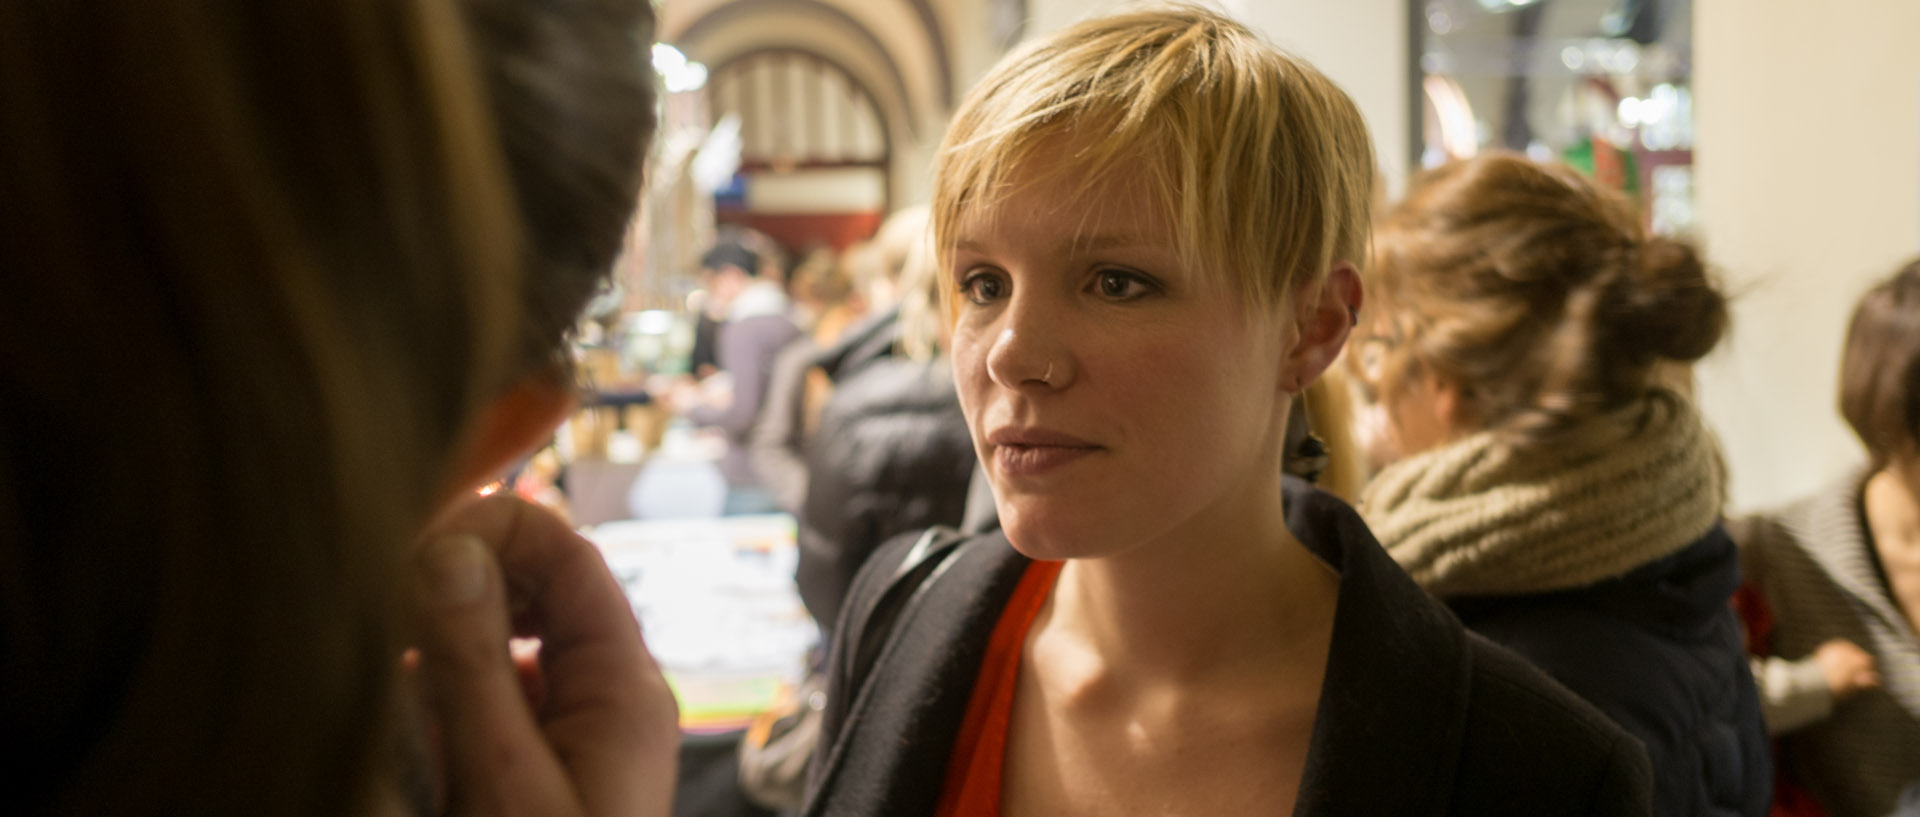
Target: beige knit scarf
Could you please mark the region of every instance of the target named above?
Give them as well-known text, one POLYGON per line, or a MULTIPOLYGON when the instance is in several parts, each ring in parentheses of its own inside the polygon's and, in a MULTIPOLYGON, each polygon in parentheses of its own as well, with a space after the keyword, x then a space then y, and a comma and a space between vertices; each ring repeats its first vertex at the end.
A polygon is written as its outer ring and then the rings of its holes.
POLYGON ((1360 510, 1385 549, 1423 586, 1438 596, 1531 594, 1582 587, 1617 576, 1688 546, 1717 523, 1722 507, 1722 470, 1716 444, 1691 403, 1675 393, 1661 390, 1648 398, 1579 426, 1550 443, 1520 447, 1491 432, 1476 434, 1393 464, 1377 475, 1364 492, 1360 510))

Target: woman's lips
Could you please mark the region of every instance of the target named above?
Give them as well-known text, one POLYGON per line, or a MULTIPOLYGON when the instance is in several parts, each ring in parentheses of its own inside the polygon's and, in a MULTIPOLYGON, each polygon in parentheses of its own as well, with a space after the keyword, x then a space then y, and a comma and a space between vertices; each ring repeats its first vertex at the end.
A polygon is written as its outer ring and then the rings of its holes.
POLYGON ((1037 476, 1057 469, 1097 452, 1099 448, 1043 445, 1002 445, 995 448, 995 457, 999 472, 1008 476, 1037 476))
POLYGON ((1102 450, 1100 446, 1072 435, 1038 427, 1003 427, 988 434, 988 442, 995 446, 994 455, 997 468, 1004 476, 1035 476, 1058 469, 1102 450))

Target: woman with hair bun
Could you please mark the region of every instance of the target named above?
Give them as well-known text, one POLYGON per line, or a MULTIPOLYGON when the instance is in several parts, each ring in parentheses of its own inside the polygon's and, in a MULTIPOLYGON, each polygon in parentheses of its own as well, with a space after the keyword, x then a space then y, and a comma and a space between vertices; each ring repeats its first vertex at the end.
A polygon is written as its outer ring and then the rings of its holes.
POLYGON ((1543 166, 1513 155, 1489 155, 1445 165, 1416 180, 1406 200, 1386 213, 1377 228, 1369 289, 1379 306, 1361 320, 1359 351, 1350 358, 1385 413, 1385 449, 1396 459, 1365 490, 1361 511, 1393 558, 1474 630, 1528 658, 1643 741, 1655 771, 1654 813, 1665 815, 1762 815, 1770 805, 1767 741, 1730 596, 1739 582, 1737 551, 1720 525, 1724 474, 1713 438, 1689 399, 1661 385, 1660 364, 1698 360, 1712 349, 1728 325, 1727 306, 1690 246, 1648 234, 1630 205, 1567 168, 1543 166))

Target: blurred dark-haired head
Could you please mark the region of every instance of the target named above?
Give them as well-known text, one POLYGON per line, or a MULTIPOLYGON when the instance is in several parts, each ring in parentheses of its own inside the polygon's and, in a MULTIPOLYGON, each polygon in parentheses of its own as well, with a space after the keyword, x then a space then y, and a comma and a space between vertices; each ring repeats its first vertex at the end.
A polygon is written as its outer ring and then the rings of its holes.
POLYGON ((27 753, 0 768, 9 808, 31 813, 345 814, 364 811, 374 790, 395 784, 398 570, 413 535, 454 491, 463 447, 498 394, 529 378, 564 379, 563 336, 621 248, 653 126, 650 5, 643 0, 340 0, 322 3, 240 0, 0 4, 0 180, 10 211, 0 227, 0 413, 0 725, 27 753))
POLYGON ((759 255, 739 242, 722 240, 704 254, 701 261, 703 269, 709 271, 720 271, 728 269, 736 269, 750 277, 759 276, 761 269, 761 259, 759 255))
POLYGON ((1864 444, 1876 468, 1920 454, 1920 259, 1915 259, 1861 297, 1850 322, 1840 370, 1840 405, 1843 416, 1864 444))

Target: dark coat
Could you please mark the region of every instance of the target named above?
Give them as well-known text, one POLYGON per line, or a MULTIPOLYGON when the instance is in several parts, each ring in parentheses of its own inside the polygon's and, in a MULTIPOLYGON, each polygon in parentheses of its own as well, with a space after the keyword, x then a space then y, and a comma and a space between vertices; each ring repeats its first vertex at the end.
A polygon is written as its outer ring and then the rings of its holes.
POLYGON ((902 532, 961 523, 975 454, 949 369, 943 362, 925 363, 896 358, 872 360, 837 384, 808 446, 806 496, 799 515, 797 584, 805 606, 824 627, 831 627, 858 570, 882 543, 902 532))
MULTIPOLYGON (((1452 614, 1417 587, 1383 551, 1356 513, 1335 498, 1288 480, 1289 526, 1340 574, 1340 591, 1327 672, 1297 807, 1297 815, 1646 815, 1651 783, 1646 756, 1634 738, 1519 658, 1466 631, 1452 614)), ((997 532, 969 540, 929 585, 919 604, 903 613, 872 669, 875 681, 852 697, 843 661, 833 661, 827 712, 803 816, 912 817, 934 814, 949 758, 993 627, 1027 563, 997 532)), ((863 572, 848 603, 852 611, 873 604, 912 543, 909 537, 889 545, 863 572)))
POLYGON ((1694 545, 1614 579, 1581 589, 1533 596, 1447 599, 1467 627, 1523 656, 1600 709, 1645 744, 1654 769, 1654 814, 1675 817, 1761 817, 1771 808, 1772 776, 1769 745, 1739 624, 1728 602, 1739 581, 1738 553, 1724 530, 1716 526, 1694 545))
POLYGON ((819 367, 836 385, 852 377, 870 364, 892 358, 900 342, 899 309, 893 308, 873 315, 847 328, 831 346, 819 352, 813 360, 812 365, 819 367))

